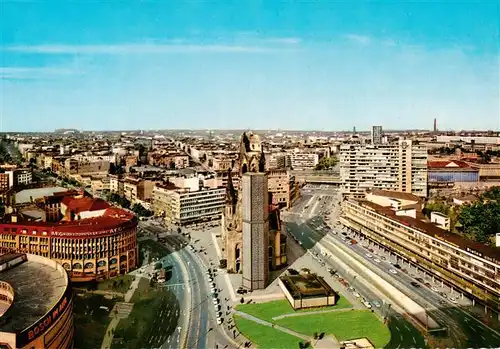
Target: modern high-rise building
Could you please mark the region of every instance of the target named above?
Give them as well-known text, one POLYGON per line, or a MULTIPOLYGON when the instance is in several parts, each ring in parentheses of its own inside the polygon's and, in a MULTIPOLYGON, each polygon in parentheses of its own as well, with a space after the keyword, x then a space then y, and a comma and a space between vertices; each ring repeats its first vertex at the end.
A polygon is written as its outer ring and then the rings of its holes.
POLYGON ((345 144, 340 147, 340 174, 342 185, 342 192, 344 196, 362 198, 368 189, 383 189, 410 193, 422 197, 427 196, 427 151, 426 147, 405 139, 393 143, 373 145, 357 144, 345 144))
POLYGON ((243 213, 242 217, 243 247, 243 268, 242 283, 244 287, 252 290, 266 288, 269 274, 268 254, 269 236, 268 186, 267 174, 263 173, 258 173, 248 172, 243 175, 242 180, 242 193, 243 213))
POLYGON ((382 144, 382 136, 383 138, 382 131, 382 126, 372 126, 371 138, 371 142, 373 145, 382 144))

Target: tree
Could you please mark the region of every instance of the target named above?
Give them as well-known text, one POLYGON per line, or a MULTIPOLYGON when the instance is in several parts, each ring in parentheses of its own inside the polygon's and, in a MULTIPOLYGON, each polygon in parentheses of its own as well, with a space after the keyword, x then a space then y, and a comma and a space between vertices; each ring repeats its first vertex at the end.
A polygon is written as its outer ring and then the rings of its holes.
POLYGON ((469 205, 463 207, 458 217, 458 222, 461 224, 463 232, 470 238, 480 243, 491 244, 491 241, 496 234, 500 231, 500 187, 493 187, 483 194, 482 193, 480 200, 469 205))
POLYGON ((153 215, 153 212, 145 208, 145 207, 138 203, 135 203, 132 208, 132 211, 138 215, 140 217, 149 217, 153 215))
POLYGON ((338 163, 338 159, 335 157, 324 157, 322 158, 321 158, 315 168, 315 170, 327 170, 333 167, 338 163))

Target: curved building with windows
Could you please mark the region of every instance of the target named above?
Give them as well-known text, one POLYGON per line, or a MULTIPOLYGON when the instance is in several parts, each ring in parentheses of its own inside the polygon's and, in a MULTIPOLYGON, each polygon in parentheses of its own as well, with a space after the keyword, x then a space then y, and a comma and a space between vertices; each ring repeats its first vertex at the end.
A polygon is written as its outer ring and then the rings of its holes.
POLYGON ((73 281, 89 281, 99 279, 103 279, 128 272, 137 267, 137 245, 136 240, 137 218, 133 213, 119 208, 111 207, 106 201, 86 196, 81 193, 71 192, 63 192, 36 199, 28 204, 15 208, 15 212, 8 214, 0 225, 0 252, 6 252, 29 253, 49 258, 61 264, 73 281))
POLYGON ((27 349, 36 348, 48 348, 69 349, 73 347, 73 309, 71 285, 66 271, 56 262, 44 257, 28 254, 2 254, 0 258, 0 348, 12 349, 17 348, 27 349))

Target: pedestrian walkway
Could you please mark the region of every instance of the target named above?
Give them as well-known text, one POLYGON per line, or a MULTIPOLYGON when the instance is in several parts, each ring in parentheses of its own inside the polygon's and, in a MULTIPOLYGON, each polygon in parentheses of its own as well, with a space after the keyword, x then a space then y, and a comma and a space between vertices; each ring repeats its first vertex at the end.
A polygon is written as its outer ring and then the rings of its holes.
POLYGON ((235 311, 235 314, 254 322, 258 323, 262 325, 276 329, 280 331, 291 335, 299 338, 306 341, 312 342, 312 338, 309 337, 296 332, 284 327, 274 324, 253 316, 249 314, 239 311, 235 311))
POLYGON ((300 312, 285 314, 271 318, 274 320, 278 320, 289 317, 305 316, 310 315, 327 313, 336 312, 342 312, 351 311, 355 309, 353 308, 343 308, 339 309, 323 310, 304 312, 300 312))

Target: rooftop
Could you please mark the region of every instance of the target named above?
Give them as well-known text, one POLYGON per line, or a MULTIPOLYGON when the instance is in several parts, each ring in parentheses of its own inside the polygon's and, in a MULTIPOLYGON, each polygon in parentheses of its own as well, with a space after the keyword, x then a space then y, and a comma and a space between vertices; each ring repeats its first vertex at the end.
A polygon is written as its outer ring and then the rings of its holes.
POLYGON ((16 204, 23 204, 31 202, 31 198, 32 199, 40 198, 46 196, 51 196, 58 192, 64 192, 68 190, 62 187, 47 187, 45 188, 41 188, 29 189, 23 190, 17 193, 15 197, 16 201, 16 204))
POLYGON ((51 266, 34 261, 28 260, 9 269, 0 272, 0 280, 6 282, 14 288, 15 296, 12 305, 0 319, 0 331, 5 332, 19 332, 30 326, 46 314, 57 302, 63 295, 66 290, 68 283, 67 277, 63 269, 55 269, 51 266))
POLYGON ((397 191, 381 190, 377 189, 373 189, 368 192, 369 193, 376 196, 378 196, 387 197, 395 199, 399 199, 403 200, 414 201, 419 202, 421 199, 417 196, 413 194, 409 193, 401 192, 397 191))
POLYGON ((288 275, 289 274, 282 276, 281 275, 280 279, 288 290, 294 299, 312 298, 317 297, 328 296, 332 296, 336 294, 331 287, 325 282, 323 278, 314 274, 310 274, 288 275))
POLYGON ((443 161, 428 161, 428 168, 431 169, 470 169, 472 170, 471 166, 466 163, 467 162, 455 160, 451 161, 445 161, 447 160, 443 161))

